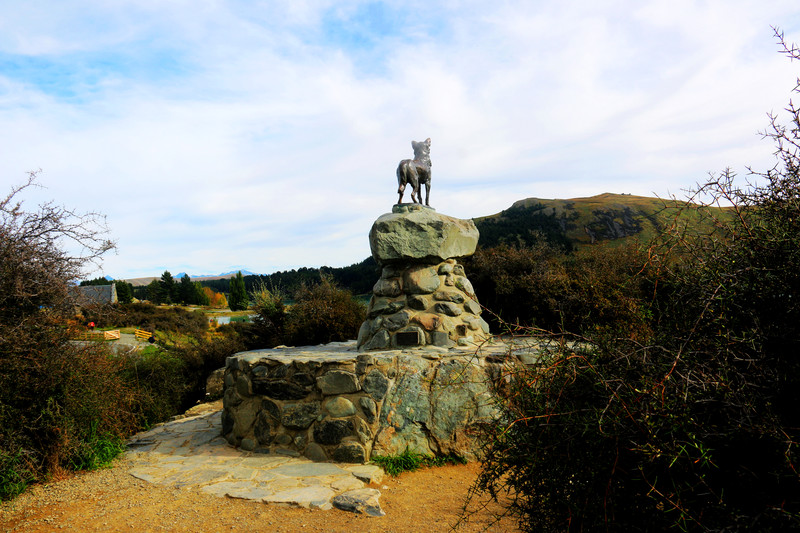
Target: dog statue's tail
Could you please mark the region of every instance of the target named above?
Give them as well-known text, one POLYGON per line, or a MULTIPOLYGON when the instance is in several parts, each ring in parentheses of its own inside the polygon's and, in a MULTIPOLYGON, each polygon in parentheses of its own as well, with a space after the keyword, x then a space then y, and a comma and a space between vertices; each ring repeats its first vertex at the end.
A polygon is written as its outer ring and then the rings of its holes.
POLYGON ((403 165, 405 161, 401 161, 397 168, 396 172, 398 183, 398 194, 402 194, 404 192, 405 186, 408 182, 408 177, 406 173, 406 165, 403 165))

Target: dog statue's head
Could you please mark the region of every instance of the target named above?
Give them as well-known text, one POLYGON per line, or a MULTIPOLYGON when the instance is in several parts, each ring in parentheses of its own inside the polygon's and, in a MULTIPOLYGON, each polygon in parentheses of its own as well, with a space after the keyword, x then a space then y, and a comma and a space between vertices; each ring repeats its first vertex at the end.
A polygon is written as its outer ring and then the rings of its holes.
POLYGON ((415 141, 411 141, 412 146, 414 153, 414 159, 424 161, 430 163, 430 149, 431 139, 429 138, 424 141, 420 142, 415 141))

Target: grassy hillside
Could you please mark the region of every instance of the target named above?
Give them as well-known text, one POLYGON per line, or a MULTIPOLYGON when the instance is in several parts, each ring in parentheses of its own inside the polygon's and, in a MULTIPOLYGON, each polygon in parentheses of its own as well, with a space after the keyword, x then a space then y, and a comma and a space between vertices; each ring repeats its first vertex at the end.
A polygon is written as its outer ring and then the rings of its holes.
MULTIPOLYGON (((673 224, 677 218, 679 222, 702 231, 711 228, 700 210, 680 210, 684 203, 670 200, 621 194, 604 193, 593 197, 566 199, 548 199, 530 198, 517 201, 508 209, 493 215, 476 218, 475 222, 481 234, 480 243, 482 247, 492 247, 502 243, 527 243, 531 238, 531 232, 537 231, 543 233, 549 241, 563 246, 567 249, 605 241, 614 244, 633 237, 645 241, 650 239, 659 231, 673 224)), ((725 210, 717 208, 708 208, 718 216, 725 216, 725 210)))

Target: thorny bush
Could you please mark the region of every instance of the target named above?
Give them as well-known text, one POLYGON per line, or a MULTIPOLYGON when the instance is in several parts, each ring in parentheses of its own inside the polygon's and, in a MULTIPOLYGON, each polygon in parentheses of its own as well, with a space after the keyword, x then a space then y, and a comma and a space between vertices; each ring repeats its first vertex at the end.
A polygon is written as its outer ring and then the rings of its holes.
POLYGON ((0 500, 12 497, 32 481, 45 478, 61 469, 96 463, 90 456, 103 447, 98 442, 116 442, 136 426, 136 418, 133 412, 134 394, 119 376, 119 364, 99 345, 80 346, 70 342, 65 319, 72 310, 71 286, 82 277, 87 268, 115 245, 104 237, 107 232, 103 218, 95 213, 79 214, 50 202, 28 211, 19 197, 25 190, 36 185, 36 173, 31 173, 26 182, 0 201, 0 500))
MULTIPOLYGON (((559 350, 545 354, 537 366, 513 372, 513 390, 503 402, 505 417, 488 435, 485 466, 472 491, 512 495, 510 511, 518 516, 524 531, 660 531, 672 528, 684 531, 783 531, 800 529, 800 480, 797 450, 800 434, 800 221, 800 110, 789 104, 790 126, 784 128, 774 116, 765 135, 776 143, 777 165, 766 173, 753 173, 754 183, 741 187, 731 171, 712 177, 691 195, 685 207, 705 216, 716 216, 706 205, 729 206, 731 217, 712 219, 713 232, 698 236, 675 224, 648 250, 657 288, 650 304, 652 336, 640 343, 620 328, 618 337, 607 334, 568 339, 559 350)), ((783 35, 775 31, 787 55, 800 60, 798 47, 783 45, 783 35)))

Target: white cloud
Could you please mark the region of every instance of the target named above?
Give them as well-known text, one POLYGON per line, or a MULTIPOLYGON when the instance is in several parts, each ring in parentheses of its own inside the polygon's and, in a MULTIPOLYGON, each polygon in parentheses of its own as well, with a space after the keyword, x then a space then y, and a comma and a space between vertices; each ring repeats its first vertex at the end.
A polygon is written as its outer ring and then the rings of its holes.
POLYGON ((27 170, 42 167, 45 189, 34 198, 52 197, 69 206, 106 212, 121 250, 106 262, 105 273, 120 277, 154 275, 162 271, 215 272, 241 266, 264 272, 301 266, 346 265, 369 255, 366 236, 372 221, 396 202, 396 162, 412 155, 410 141, 432 137, 433 182, 432 201, 439 211, 464 218, 496 213, 522 197, 582 197, 607 191, 662 195, 685 188, 724 167, 769 166, 771 147, 755 134, 766 126, 765 112, 784 106, 797 71, 778 54, 768 24, 782 25, 790 39, 800 40, 800 11, 788 0, 763 4, 755 1, 541 2, 464 2, 196 1, 38 2, 0 9, 0 99, 2 183, 19 183, 27 170))

